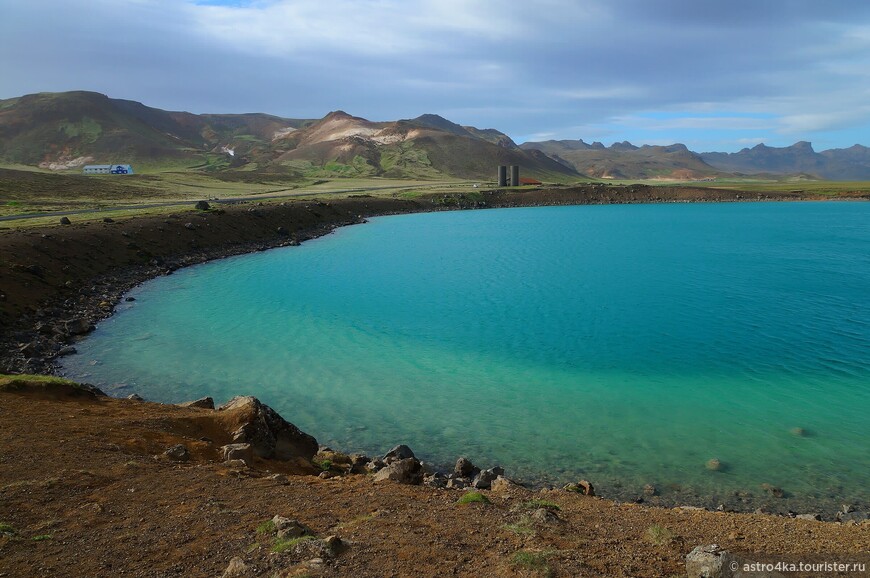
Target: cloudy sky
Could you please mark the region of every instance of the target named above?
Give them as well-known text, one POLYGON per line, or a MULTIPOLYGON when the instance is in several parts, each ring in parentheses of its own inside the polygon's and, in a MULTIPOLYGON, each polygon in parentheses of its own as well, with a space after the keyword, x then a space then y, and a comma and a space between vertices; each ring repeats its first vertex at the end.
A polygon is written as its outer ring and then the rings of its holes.
POLYGON ((660 144, 683 142, 696 151, 733 151, 762 142, 783 147, 800 140, 812 141, 816 150, 870 143, 870 1, 837 0, 363 0, 0 0, 0 99, 41 91, 91 90, 161 108, 197 112, 265 112, 294 118, 319 118, 336 108, 373 120, 394 120, 434 112, 461 124, 500 129, 519 142, 557 138, 660 144))

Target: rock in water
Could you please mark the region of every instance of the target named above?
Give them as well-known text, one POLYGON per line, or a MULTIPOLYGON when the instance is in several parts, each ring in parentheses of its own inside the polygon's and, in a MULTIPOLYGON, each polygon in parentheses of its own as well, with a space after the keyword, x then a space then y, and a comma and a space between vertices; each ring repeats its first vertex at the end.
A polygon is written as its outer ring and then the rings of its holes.
POLYGON ((250 443, 256 456, 268 459, 290 460, 296 458, 311 460, 318 451, 318 444, 315 438, 285 420, 273 409, 251 396, 240 396, 232 399, 217 410, 221 413, 219 419, 233 435, 233 442, 238 443, 250 443))
POLYGON ((722 469, 722 465, 721 461, 717 458, 713 458, 708 460, 705 465, 708 470, 715 471, 719 471, 722 469))

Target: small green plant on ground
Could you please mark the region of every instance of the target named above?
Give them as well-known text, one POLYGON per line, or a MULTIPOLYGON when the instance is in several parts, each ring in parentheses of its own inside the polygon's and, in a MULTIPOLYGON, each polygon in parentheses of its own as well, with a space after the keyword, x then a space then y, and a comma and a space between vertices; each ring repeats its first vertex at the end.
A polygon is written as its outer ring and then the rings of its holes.
POLYGON ((460 498, 457 503, 462 504, 478 503, 489 504, 490 500, 486 496, 479 492, 469 491, 460 498))
POLYGON ((275 532, 276 528, 274 523, 271 519, 266 521, 265 521, 258 525, 256 529, 256 534, 270 534, 275 532))
POLYGON ((0 534, 15 535, 18 533, 10 524, 0 522, 0 534))
POLYGON ((657 524, 654 524, 648 528, 645 535, 647 540, 653 543, 653 544, 661 546, 670 543, 675 538, 675 534, 667 528, 657 524))
POLYGON ((525 502, 522 506, 523 509, 546 509, 554 511, 560 511, 561 509, 559 505, 555 503, 545 500, 541 500, 537 499, 525 502))
POLYGON ((313 463, 323 471, 329 471, 332 466, 332 461, 329 459, 325 459, 321 460, 313 460, 313 463))
POLYGON ((512 555, 511 562, 516 566, 537 572, 547 576, 552 576, 553 572, 548 563, 548 559, 552 555, 552 551, 536 551, 520 550, 512 555))
POLYGON ((503 528, 516 534, 523 535, 529 535, 535 533, 530 516, 523 515, 517 523, 503 525, 503 528))
POLYGON ((42 541, 51 540, 54 536, 50 534, 44 534, 42 535, 38 535, 31 538, 32 541, 42 541))
POLYGON ((316 539, 316 537, 311 535, 306 535, 294 538, 287 540, 276 538, 271 549, 272 553, 282 553, 292 548, 302 542, 316 539))

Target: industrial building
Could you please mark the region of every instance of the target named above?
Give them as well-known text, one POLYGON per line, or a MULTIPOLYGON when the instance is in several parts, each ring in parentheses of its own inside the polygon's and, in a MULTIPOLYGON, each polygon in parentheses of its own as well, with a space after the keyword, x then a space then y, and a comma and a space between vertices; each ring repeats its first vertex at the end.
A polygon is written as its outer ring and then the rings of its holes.
POLYGON ((133 167, 129 164, 114 164, 110 165, 87 165, 83 167, 83 174, 113 174, 117 175, 124 174, 133 174, 133 167))

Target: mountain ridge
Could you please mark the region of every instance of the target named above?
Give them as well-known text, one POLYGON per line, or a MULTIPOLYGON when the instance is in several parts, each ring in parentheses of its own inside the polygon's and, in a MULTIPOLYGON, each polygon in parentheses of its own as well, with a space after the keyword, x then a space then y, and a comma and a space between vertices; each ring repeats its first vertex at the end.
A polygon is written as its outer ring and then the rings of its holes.
POLYGON ((241 169, 315 176, 377 176, 427 178, 453 177, 475 179, 490 177, 497 164, 519 164, 525 175, 550 180, 575 180, 582 175, 547 156, 520 150, 507 135, 496 130, 461 126, 435 114, 425 114, 413 119, 393 121, 371 121, 336 109, 320 119, 294 119, 259 113, 231 114, 198 114, 157 109, 132 100, 114 99, 99 93, 83 91, 60 93, 39 93, 0 101, 0 161, 58 169, 73 169, 89 162, 120 162, 178 164, 205 170, 241 169))
POLYGON ((394 121, 371 121, 337 109, 318 119, 287 118, 263 113, 218 114, 160 110, 132 100, 117 99, 92 91, 72 91, 59 93, 40 93, 0 100, 0 161, 56 169, 75 169, 88 162, 130 162, 161 166, 183 166, 205 170, 238 170, 286 173, 314 176, 386 176, 390 177, 491 179, 497 164, 520 164, 524 176, 561 181, 585 178, 702 180, 729 176, 758 175, 764 179, 797 174, 832 180, 870 180, 870 148, 857 144, 848 148, 816 152, 809 141, 799 141, 788 147, 773 147, 761 144, 732 153, 691 151, 683 144, 637 146, 627 141, 604 144, 571 139, 518 143, 497 129, 459 125, 433 112, 394 121))

